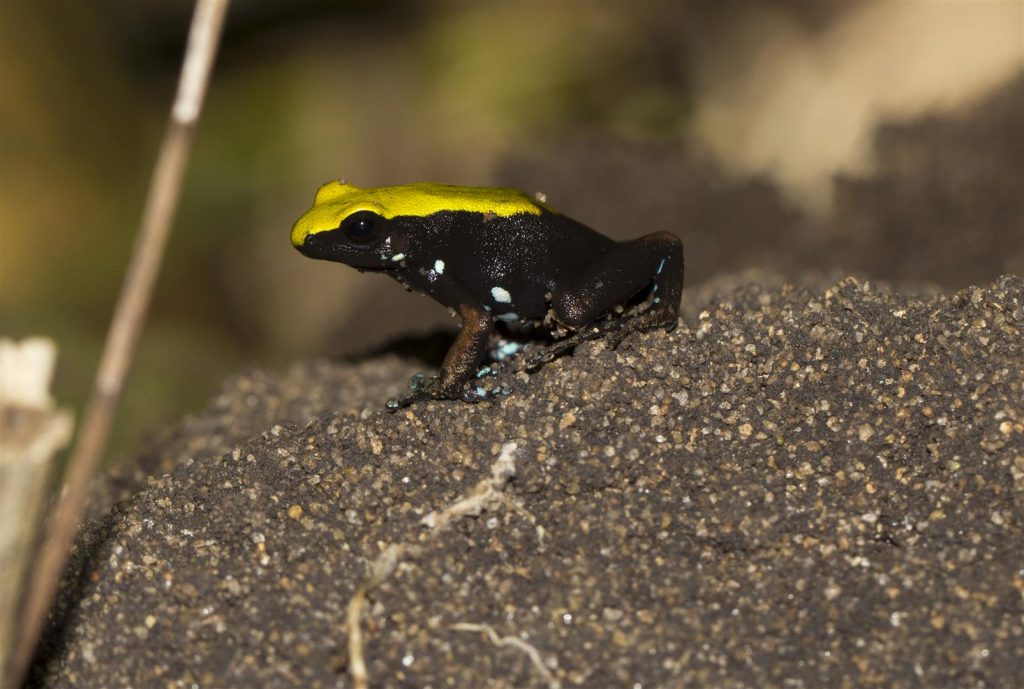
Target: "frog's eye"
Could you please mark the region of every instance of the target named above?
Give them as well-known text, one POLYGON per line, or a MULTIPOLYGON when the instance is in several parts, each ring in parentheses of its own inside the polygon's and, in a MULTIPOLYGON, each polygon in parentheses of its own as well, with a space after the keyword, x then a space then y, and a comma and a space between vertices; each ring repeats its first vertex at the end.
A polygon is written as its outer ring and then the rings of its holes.
POLYGON ((348 217, 342 224, 341 229, 345 237, 350 241, 357 244, 367 244, 378 238, 381 225, 381 219, 372 214, 366 213, 361 213, 348 217))

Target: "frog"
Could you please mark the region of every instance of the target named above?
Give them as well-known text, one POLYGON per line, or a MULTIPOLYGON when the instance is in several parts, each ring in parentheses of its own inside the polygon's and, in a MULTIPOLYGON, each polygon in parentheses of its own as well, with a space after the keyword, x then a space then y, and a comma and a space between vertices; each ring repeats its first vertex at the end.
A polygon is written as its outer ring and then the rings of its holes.
POLYGON ((291 227, 291 244, 306 257, 345 264, 362 272, 385 273, 407 289, 429 296, 461 320, 461 327, 435 377, 413 376, 408 393, 385 402, 391 412, 423 400, 481 401, 481 388, 472 384, 498 324, 546 326, 560 337, 548 348, 526 358, 526 369, 534 369, 588 340, 607 336, 612 350, 630 333, 676 328, 684 276, 683 241, 673 233, 658 230, 628 241, 618 242, 552 208, 544 196, 510 188, 463 186, 426 182, 380 187, 360 187, 340 179, 320 186, 311 207, 291 227), (624 304, 644 293, 646 307, 624 312, 624 304))

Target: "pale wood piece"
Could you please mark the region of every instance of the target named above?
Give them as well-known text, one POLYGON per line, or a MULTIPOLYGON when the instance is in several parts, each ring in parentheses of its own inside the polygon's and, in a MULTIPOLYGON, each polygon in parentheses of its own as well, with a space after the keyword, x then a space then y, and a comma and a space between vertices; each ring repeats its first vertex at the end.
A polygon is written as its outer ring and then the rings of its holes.
POLYGON ((16 682, 10 663, 12 653, 20 638, 20 616, 25 582, 37 543, 50 490, 55 456, 71 439, 73 423, 71 413, 55 408, 49 389, 57 349, 53 342, 43 338, 31 338, 18 343, 8 339, 0 339, 0 689, 14 689, 16 682))

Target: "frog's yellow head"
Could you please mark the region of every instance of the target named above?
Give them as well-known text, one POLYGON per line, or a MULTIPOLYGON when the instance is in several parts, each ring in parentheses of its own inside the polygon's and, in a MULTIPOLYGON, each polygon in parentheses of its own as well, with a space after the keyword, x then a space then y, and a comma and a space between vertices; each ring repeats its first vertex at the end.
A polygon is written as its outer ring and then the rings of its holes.
POLYGON ((522 213, 539 215, 546 206, 521 191, 514 189, 456 186, 431 183, 419 183, 394 187, 363 188, 340 181, 334 181, 321 186, 316 195, 313 205, 294 225, 291 232, 291 242, 296 247, 302 247, 309 236, 338 229, 348 217, 360 212, 375 214, 386 219, 402 216, 422 217, 445 211, 464 211, 501 216, 510 216, 522 213))

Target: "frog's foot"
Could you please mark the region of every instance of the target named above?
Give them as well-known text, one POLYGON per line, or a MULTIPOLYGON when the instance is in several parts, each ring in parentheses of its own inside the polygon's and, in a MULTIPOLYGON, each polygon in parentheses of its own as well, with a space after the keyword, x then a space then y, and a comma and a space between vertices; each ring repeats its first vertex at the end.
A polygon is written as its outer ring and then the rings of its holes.
POLYGON ((616 321, 617 327, 608 330, 608 349, 613 350, 617 349, 624 339, 634 332, 648 332, 663 328, 667 332, 674 330, 678 323, 678 314, 676 310, 668 307, 663 307, 656 304, 640 313, 620 319, 616 321))
MULTIPOLYGON (((500 396, 509 394, 512 390, 507 386, 479 383, 459 386, 445 385, 440 376, 433 376, 429 377, 421 373, 417 373, 409 381, 410 392, 395 398, 390 398, 384 405, 389 412, 394 412, 420 401, 461 399, 463 401, 473 403, 500 396)), ((480 378, 497 373, 493 371, 481 369, 476 376, 480 378)))
POLYGON ((435 376, 428 377, 423 372, 418 372, 411 377, 408 383, 410 392, 387 400, 385 406, 388 411, 393 412, 410 405, 417 401, 426 400, 435 398, 439 378, 435 376))
POLYGON ((677 313, 670 308, 656 306, 637 314, 604 321, 590 325, 526 358, 523 366, 528 370, 536 368, 573 349, 584 342, 606 337, 608 350, 615 350, 627 336, 635 332, 646 332, 662 328, 669 332, 677 326, 677 313))
POLYGON ((580 330, 565 338, 558 340, 551 345, 526 357, 524 364, 525 370, 531 370, 550 362, 559 356, 573 349, 584 342, 599 338, 606 332, 605 326, 596 324, 580 330))

